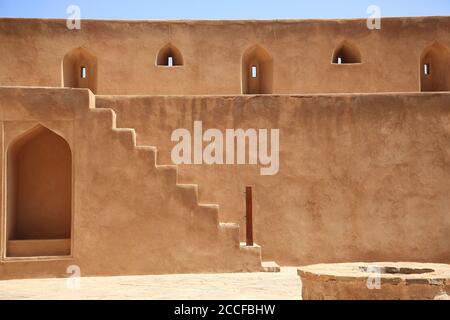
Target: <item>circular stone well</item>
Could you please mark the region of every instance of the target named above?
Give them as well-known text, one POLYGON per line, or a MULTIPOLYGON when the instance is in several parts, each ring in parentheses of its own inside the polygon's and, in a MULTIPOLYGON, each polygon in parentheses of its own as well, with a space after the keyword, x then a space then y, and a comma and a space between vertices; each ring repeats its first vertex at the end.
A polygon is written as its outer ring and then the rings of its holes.
POLYGON ((355 299, 368 300, 378 299, 383 300, 438 299, 442 297, 447 297, 450 293, 450 265, 445 264, 376 262, 378 263, 354 263, 320 264, 307 266, 298 268, 298 273, 302 282, 302 297, 306 300, 351 300, 355 299))

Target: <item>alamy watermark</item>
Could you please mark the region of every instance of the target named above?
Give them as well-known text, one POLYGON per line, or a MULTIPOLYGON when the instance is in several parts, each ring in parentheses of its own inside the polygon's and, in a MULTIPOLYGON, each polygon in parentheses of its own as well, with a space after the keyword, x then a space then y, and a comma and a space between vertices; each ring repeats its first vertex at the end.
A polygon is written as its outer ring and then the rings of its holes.
POLYGON ((69 30, 80 30, 81 28, 81 10, 79 6, 75 5, 71 5, 67 7, 66 12, 66 13, 69 14, 68 18, 66 20, 66 25, 69 30))
POLYGON ((368 30, 381 29, 381 9, 379 6, 375 5, 371 5, 366 9, 367 14, 370 14, 366 22, 368 30))
POLYGON ((260 175, 274 175, 278 173, 279 167, 279 129, 246 129, 226 129, 224 134, 218 129, 209 129, 203 132, 202 121, 194 121, 194 128, 193 137, 188 129, 180 128, 172 131, 171 142, 179 142, 172 148, 171 155, 171 159, 174 164, 231 164, 246 164, 246 158, 248 158, 248 164, 253 165, 261 164, 260 175), (209 143, 203 148, 204 142, 209 143), (269 151, 269 139, 270 141, 270 154, 269 151))
POLYGON ((66 281, 66 287, 71 290, 76 290, 81 288, 81 268, 77 265, 71 265, 67 267, 66 272, 69 276, 66 281))
POLYGON ((366 285, 369 290, 380 289, 381 289, 381 280, 382 268, 377 266, 371 265, 369 267, 368 265, 366 272, 370 274, 367 279, 367 281, 366 285))

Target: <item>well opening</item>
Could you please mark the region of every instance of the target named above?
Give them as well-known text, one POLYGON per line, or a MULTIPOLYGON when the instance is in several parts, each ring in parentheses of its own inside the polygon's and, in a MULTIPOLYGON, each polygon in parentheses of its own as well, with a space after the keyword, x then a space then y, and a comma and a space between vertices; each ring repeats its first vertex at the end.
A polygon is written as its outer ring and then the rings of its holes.
MULTIPOLYGON (((382 274, 394 274, 403 275, 422 274, 435 272, 435 270, 430 268, 416 268, 400 267, 382 266, 384 267, 379 267, 379 272, 382 274)), ((359 269, 362 272, 374 272, 374 268, 369 266, 360 266, 359 269)))

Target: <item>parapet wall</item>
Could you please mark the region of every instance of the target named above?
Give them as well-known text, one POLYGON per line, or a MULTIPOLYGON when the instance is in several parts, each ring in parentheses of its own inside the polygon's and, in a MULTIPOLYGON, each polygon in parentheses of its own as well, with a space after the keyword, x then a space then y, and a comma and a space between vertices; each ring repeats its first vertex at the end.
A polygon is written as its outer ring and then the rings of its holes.
POLYGON ((253 186, 254 206, 255 241, 263 247, 263 260, 274 260, 283 265, 303 265, 315 263, 359 261, 401 261, 450 262, 450 221, 449 217, 450 201, 450 93, 422 93, 418 94, 382 94, 348 95, 197 97, 139 97, 97 96, 97 107, 111 107, 117 112, 119 126, 136 128, 138 142, 158 146, 158 159, 163 163, 171 163, 171 150, 176 143, 171 141, 171 133, 178 128, 185 128, 193 132, 193 121, 202 121, 203 131, 214 127, 223 132, 228 128, 280 129, 279 171, 276 175, 262 176, 257 165, 181 165, 179 180, 184 183, 199 183, 199 197, 201 201, 218 203, 220 207, 220 220, 244 224, 245 208, 244 188, 247 184, 253 186))
MULTIPOLYGON (((422 57, 433 44, 437 43, 442 53, 435 53, 447 56, 450 45, 450 17, 428 17, 424 18, 383 18, 380 30, 368 30, 365 19, 342 20, 204 21, 105 21, 82 20, 81 30, 68 30, 65 20, 31 19, 0 19, 0 37, 2 62, 0 66, 0 86, 13 86, 88 87, 96 94, 119 95, 206 95, 213 94, 234 95, 245 93, 301 94, 308 93, 405 92, 421 91, 422 57), (357 53, 348 64, 337 65, 333 59, 342 46, 357 53), (258 83, 251 83, 253 79, 248 79, 251 66, 258 66, 258 83), (69 79, 79 76, 81 66, 87 68, 87 79, 69 79), (169 56, 173 58, 173 67, 163 66, 169 56)), ((435 91, 450 90, 449 77, 435 76, 445 82, 443 86, 434 86, 435 91)), ((435 63, 442 63, 442 74, 448 74, 448 58, 437 57, 435 63)), ((433 59, 432 74, 437 70, 433 59)))

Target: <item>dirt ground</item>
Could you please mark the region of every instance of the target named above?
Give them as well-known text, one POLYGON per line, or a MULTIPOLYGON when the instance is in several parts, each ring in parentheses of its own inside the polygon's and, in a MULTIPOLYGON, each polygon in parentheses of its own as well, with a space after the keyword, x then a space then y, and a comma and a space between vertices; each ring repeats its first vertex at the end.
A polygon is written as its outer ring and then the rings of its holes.
POLYGON ((301 298, 301 283, 294 267, 283 267, 279 273, 239 273, 217 274, 189 274, 101 277, 88 277, 80 278, 79 282, 73 279, 40 279, 0 281, 0 299, 59 299, 63 300, 70 299, 169 299, 182 300, 205 299, 221 299, 225 300, 238 299, 253 299, 257 300, 270 299, 282 299, 293 300, 301 298))

